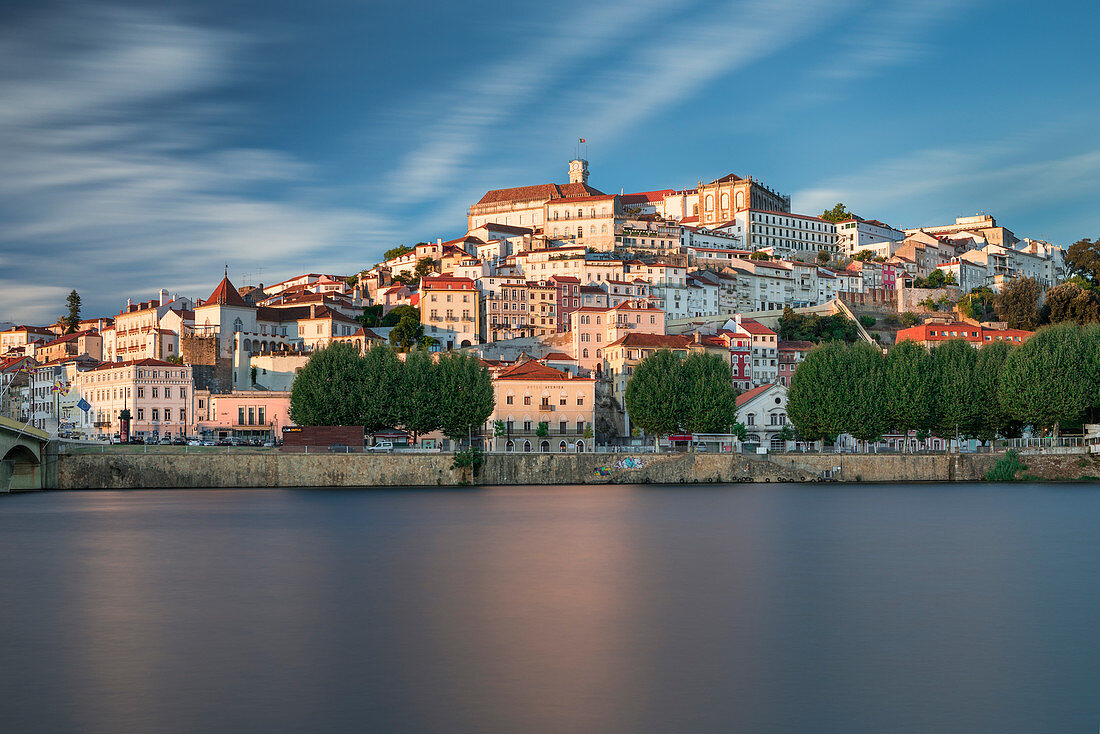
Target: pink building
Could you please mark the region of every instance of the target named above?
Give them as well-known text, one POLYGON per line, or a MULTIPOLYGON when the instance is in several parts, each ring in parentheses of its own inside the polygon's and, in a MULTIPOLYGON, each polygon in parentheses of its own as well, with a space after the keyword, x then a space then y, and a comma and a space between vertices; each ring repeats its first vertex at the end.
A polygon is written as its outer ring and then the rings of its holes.
POLYGON ((562 333, 568 331, 571 324, 571 313, 581 306, 580 285, 580 279, 574 276, 554 275, 546 281, 556 287, 557 318, 557 332, 562 333))
POLYGON ((227 394, 213 394, 209 396, 205 415, 200 415, 196 428, 200 434, 221 438, 233 437, 253 439, 269 440, 280 436, 282 427, 296 425, 289 417, 290 391, 235 391, 227 394))

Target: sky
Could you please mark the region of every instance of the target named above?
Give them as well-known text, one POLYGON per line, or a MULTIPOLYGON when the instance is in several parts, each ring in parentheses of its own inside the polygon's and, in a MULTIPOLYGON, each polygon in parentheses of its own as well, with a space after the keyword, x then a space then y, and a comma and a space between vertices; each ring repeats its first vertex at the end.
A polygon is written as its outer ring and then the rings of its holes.
POLYGON ((354 2, 350 0, 120 3, 39 1, 0 9, 0 321, 46 324, 61 315, 70 289, 81 292, 84 316, 115 315, 129 298, 148 301, 162 288, 197 299, 210 295, 226 266, 235 285, 273 283, 303 272, 352 273, 372 265, 393 245, 463 235, 466 209, 489 189, 565 180, 578 137, 586 138, 591 185, 606 192, 691 187, 734 171, 792 196, 792 210, 813 215, 841 200, 855 213, 903 228, 948 223, 955 217, 987 211, 1017 234, 1064 244, 1100 236, 1100 57, 1095 52, 1096 3, 969 0, 707 0, 678 2, 354 2))

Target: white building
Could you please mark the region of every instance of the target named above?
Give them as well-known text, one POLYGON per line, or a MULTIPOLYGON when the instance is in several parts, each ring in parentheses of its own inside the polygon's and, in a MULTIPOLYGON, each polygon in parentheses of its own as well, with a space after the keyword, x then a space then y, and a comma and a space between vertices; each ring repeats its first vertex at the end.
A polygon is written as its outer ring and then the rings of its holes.
POLYGON ((812 260, 822 251, 832 254, 838 251, 836 225, 819 217, 784 212, 749 209, 737 213, 735 219, 744 231, 749 250, 772 248, 774 252, 784 257, 795 257, 802 256, 812 260))
POLYGON ((873 243, 902 240, 905 236, 903 232, 877 220, 865 220, 856 217, 836 223, 837 243, 840 251, 848 254, 855 253, 861 246, 873 243))

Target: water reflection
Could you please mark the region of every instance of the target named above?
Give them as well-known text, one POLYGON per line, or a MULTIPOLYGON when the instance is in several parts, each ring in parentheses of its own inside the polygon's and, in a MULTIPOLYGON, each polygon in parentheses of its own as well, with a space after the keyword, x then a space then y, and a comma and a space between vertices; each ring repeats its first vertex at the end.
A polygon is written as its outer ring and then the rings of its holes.
POLYGON ((0 710, 5 731, 371 731, 416 732, 1041 731, 1091 727, 1100 678, 1095 621, 1100 542, 1090 520, 1100 508, 1100 492, 1079 488, 959 486, 766 487, 511 488, 486 490, 248 491, 57 493, 0 498, 0 657, 12 672, 0 710))

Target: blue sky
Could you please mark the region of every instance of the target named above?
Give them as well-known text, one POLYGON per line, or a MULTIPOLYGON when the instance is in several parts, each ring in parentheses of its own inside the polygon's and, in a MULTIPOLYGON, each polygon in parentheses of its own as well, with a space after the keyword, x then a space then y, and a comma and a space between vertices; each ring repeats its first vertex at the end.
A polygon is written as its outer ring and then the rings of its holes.
POLYGON ((1099 235, 1100 160, 1098 62, 1093 31, 1100 17, 1096 4, 930 0, 921 3, 856 0, 503 3, 238 2, 102 3, 41 2, 0 11, 0 321, 45 322, 59 316, 69 289, 81 291, 86 315, 115 314, 128 297, 147 300, 161 287, 197 298, 209 295, 227 261, 233 282, 274 282, 304 271, 353 272, 370 265, 392 244, 461 235, 467 206, 491 188, 564 180, 577 136, 589 140, 590 183, 606 192, 689 186, 730 172, 753 175, 792 197, 794 210, 814 214, 836 202, 899 227, 929 225, 985 210, 1018 234, 1064 243, 1099 235))

